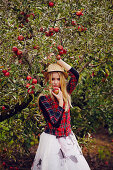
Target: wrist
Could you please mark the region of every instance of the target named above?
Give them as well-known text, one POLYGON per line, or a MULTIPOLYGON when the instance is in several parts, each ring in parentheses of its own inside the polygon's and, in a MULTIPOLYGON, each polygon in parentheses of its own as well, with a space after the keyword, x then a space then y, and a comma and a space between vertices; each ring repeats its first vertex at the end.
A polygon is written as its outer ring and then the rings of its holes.
POLYGON ((63 99, 62 99, 60 100, 59 101, 59 106, 63 107, 63 99))

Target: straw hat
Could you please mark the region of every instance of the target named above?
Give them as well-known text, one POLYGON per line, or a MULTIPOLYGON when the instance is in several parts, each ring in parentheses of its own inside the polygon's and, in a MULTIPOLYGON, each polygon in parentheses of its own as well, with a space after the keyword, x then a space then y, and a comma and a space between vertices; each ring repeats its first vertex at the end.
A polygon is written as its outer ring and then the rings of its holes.
POLYGON ((48 73, 53 72, 62 72, 64 75, 66 79, 68 76, 69 75, 65 72, 63 67, 56 63, 53 64, 50 64, 48 67, 47 72, 44 72, 44 74, 45 78, 48 74, 48 73))

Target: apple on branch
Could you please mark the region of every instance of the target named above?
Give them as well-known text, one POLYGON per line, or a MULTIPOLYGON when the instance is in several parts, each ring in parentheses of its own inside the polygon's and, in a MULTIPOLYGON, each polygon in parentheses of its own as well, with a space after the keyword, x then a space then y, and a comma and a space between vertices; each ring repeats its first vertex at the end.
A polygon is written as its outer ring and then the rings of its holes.
POLYGON ((59 27, 55 27, 54 30, 55 32, 59 32, 59 27))
POLYGON ((23 35, 19 35, 18 38, 19 41, 25 40, 24 39, 23 35))
POLYGON ((31 80, 32 78, 32 77, 28 75, 27 78, 27 80, 31 80))
POLYGON ((28 83, 27 82, 26 88, 29 88, 30 84, 28 83))
POLYGON ((18 56, 22 55, 22 51, 20 50, 18 50, 17 53, 18 56))
POLYGON ((5 110, 6 109, 5 106, 2 106, 2 110, 5 110))
POLYGON ((13 46, 12 51, 16 53, 18 50, 19 49, 15 46, 13 46))
POLYGON ((10 75, 9 71, 8 73, 7 71, 4 75, 5 77, 9 77, 10 75))
POLYGON ((40 46, 36 45, 32 47, 35 49, 39 49, 39 47, 40 46))
POLYGON ((53 32, 54 30, 53 26, 52 28, 51 26, 49 29, 49 32, 53 32))
POLYGON ((7 71, 8 70, 2 70, 2 72, 4 75, 7 71))
POLYGON ((62 56, 58 55, 56 56, 57 60, 60 60, 62 58, 60 57, 62 56))
POLYGON ((49 7, 53 7, 54 6, 54 2, 49 1, 51 2, 49 2, 49 7))
POLYGON ((37 84, 37 79, 33 78, 35 79, 32 79, 32 84, 37 84))
POLYGON ((58 45, 57 49, 58 47, 58 50, 63 50, 63 46, 62 45, 58 45))
POLYGON ((75 15, 79 16, 83 15, 82 10, 75 13, 77 14, 75 15))

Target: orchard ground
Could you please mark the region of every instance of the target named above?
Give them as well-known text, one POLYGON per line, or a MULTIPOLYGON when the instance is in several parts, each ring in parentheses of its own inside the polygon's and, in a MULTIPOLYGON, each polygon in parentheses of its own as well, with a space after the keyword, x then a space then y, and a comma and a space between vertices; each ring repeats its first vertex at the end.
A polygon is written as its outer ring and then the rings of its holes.
MULTIPOLYGON (((91 169, 92 170, 101 170, 99 169, 106 170, 112 170, 113 168, 113 137, 109 135, 107 130, 104 128, 99 128, 97 131, 89 136, 86 136, 85 139, 86 141, 84 145, 81 141, 80 144, 81 148, 82 147, 83 154, 87 161, 91 169)), ((5 170, 13 169, 16 170, 30 170, 30 168, 33 162, 34 158, 38 145, 38 143, 30 148, 30 154, 22 157, 19 156, 19 153, 15 153, 17 161, 16 162, 12 159, 5 157, 5 152, 2 156, 1 154, 0 166, 0 169, 5 170)))

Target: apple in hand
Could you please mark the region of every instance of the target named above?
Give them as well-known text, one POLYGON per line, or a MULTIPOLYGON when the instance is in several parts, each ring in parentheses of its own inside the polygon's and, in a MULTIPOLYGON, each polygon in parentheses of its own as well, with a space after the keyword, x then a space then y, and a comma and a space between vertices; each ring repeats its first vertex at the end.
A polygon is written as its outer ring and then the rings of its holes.
POLYGON ((53 88, 53 93, 55 93, 57 95, 59 93, 59 89, 55 88, 54 90, 53 88))

